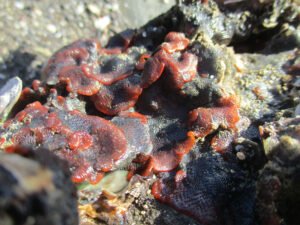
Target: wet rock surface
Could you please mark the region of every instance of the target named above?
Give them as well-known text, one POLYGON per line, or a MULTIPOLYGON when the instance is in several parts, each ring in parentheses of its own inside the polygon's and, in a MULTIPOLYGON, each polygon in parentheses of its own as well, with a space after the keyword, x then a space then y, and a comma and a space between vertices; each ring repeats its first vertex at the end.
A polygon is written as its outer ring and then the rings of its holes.
MULTIPOLYGON (((297 207, 299 197, 297 192, 299 172, 297 168, 299 147, 299 78, 299 4, 295 1, 255 1, 250 5, 244 1, 181 1, 167 12, 137 29, 129 29, 115 35, 104 44, 95 39, 82 39, 67 45, 54 53, 41 70, 41 81, 34 81, 31 86, 24 89, 19 100, 11 111, 9 119, 1 126, 0 149, 7 153, 15 145, 29 146, 37 151, 42 146, 61 158, 67 160, 72 177, 78 188, 80 223, 85 224, 239 224, 297 224, 299 220, 294 210, 286 210, 285 206, 290 204, 297 207)), ((87 5, 87 10, 94 15, 101 13, 92 5, 87 5)))
POLYGON ((47 225, 62 224, 67 224, 71 225, 78 224, 78 216, 76 204, 77 199, 75 186, 70 179, 70 174, 66 162, 64 162, 50 152, 43 149, 33 152, 31 149, 20 148, 12 150, 19 154, 13 154, 1 153, 0 160, 0 178, 1 184, 0 193, 0 206, 1 224, 6 225, 12 224, 16 225, 27 224, 43 224, 47 225))
POLYGON ((283 217, 287 224, 297 224, 299 220, 298 219, 295 210, 299 204, 299 194, 298 190, 299 184, 299 166, 297 165, 299 160, 299 118, 281 118, 280 120, 268 123, 261 128, 265 152, 268 160, 261 171, 257 183, 258 208, 257 210, 260 221, 264 224, 279 224, 283 217))

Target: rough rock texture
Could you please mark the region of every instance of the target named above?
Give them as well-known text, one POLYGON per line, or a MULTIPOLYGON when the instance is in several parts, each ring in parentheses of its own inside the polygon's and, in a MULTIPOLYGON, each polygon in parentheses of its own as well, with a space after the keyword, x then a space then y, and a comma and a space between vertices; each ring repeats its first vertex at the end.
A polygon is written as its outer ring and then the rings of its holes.
POLYGON ((58 157, 54 156, 51 152, 41 149, 35 152, 31 150, 23 148, 13 149, 19 154, 1 153, 0 158, 0 180, 1 184, 0 191, 0 206, 1 224, 6 225, 40 224, 51 225, 74 225, 78 224, 78 220, 76 190, 70 179, 70 174, 66 162, 61 161, 58 157))
POLYGON ((283 220, 287 224, 297 224, 299 221, 296 209, 299 207, 299 191, 300 179, 299 181, 300 172, 298 164, 300 159, 300 146, 299 148, 300 135, 299 131, 300 125, 300 118, 283 118, 278 121, 265 124, 261 129, 265 151, 268 161, 264 166, 260 173, 257 183, 257 192, 258 206, 257 211, 261 224, 281 224, 283 220))

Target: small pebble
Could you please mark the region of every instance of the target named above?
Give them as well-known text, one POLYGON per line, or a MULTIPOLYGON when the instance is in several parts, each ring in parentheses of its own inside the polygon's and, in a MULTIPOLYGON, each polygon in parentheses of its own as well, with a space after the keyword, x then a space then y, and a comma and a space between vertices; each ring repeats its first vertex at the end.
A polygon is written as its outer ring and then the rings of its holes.
POLYGON ((79 15, 83 14, 85 9, 83 4, 81 3, 76 7, 75 11, 77 15, 79 15))
POLYGON ((21 10, 25 8, 24 2, 18 1, 15 2, 15 7, 21 10))
POLYGON ((147 37, 147 33, 144 31, 143 33, 142 31, 142 36, 145 37, 147 37))
POLYGON ((105 30, 111 22, 111 20, 109 16, 103 16, 105 17, 101 17, 94 20, 94 24, 95 28, 99 29, 100 30, 105 30))
POLYGON ((55 33, 57 30, 56 26, 52 24, 48 24, 46 27, 47 30, 51 33, 55 33))
POLYGON ((236 155, 239 160, 245 160, 246 158, 245 154, 242 152, 237 152, 236 155))
POLYGON ((111 10, 117 12, 121 9, 119 9, 119 4, 117 3, 115 3, 111 5, 111 10))
POLYGON ((80 28, 83 28, 84 26, 85 25, 81 22, 79 22, 78 25, 80 28))
POLYGON ((42 16, 43 14, 43 13, 40 9, 36 8, 35 7, 32 11, 34 15, 35 14, 37 16, 42 16))
POLYGON ((95 15, 99 16, 101 12, 100 8, 96 5, 94 4, 89 4, 88 3, 87 8, 89 11, 90 12, 95 15))

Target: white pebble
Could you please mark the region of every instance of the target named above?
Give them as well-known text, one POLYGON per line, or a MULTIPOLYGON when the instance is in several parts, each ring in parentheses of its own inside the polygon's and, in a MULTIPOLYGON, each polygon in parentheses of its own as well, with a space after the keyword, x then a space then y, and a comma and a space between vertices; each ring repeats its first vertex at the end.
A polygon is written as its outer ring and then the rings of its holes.
POLYGON ((237 152, 236 155, 239 160, 245 160, 246 158, 245 154, 242 152, 237 152))
POLYGON ((18 1, 16 2, 15 3, 15 7, 21 10, 25 8, 25 6, 23 2, 18 1))
POLYGON ((117 3, 111 5, 111 10, 117 12, 121 9, 119 9, 119 4, 117 3))
POLYGON ((48 24, 46 27, 47 30, 52 33, 55 33, 57 30, 56 26, 52 24, 48 24))
POLYGON ((93 4, 88 4, 87 7, 88 9, 91 13, 99 16, 101 12, 101 11, 97 5, 93 4))
POLYGON ((100 29, 98 30, 103 30, 108 27, 108 26, 111 22, 111 20, 109 16, 103 16, 105 17, 101 17, 95 20, 94 19, 94 24, 95 28, 100 29))
POLYGON ((75 10, 76 14, 80 15, 81 14, 84 12, 85 8, 83 4, 81 2, 76 8, 75 10))

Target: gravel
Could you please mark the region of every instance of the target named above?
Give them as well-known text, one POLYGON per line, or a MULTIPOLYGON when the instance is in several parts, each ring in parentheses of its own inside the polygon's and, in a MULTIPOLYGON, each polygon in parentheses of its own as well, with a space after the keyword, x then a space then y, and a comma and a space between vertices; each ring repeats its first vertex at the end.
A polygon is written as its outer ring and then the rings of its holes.
POLYGON ((142 25, 152 18, 168 10, 175 2, 175 0, 126 0, 122 1, 114 0, 105 0, 101 1, 93 0, 67 0, 63 1, 57 0, 25 0, 14 1, 0 0, 0 86, 4 84, 6 80, 14 76, 20 76, 26 85, 29 85, 33 79, 39 78, 41 68, 48 58, 57 50, 63 46, 80 38, 98 38, 102 44, 105 44, 110 36, 127 28, 135 28, 142 25))

